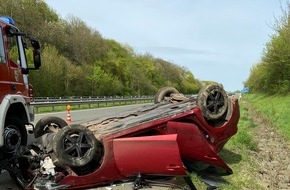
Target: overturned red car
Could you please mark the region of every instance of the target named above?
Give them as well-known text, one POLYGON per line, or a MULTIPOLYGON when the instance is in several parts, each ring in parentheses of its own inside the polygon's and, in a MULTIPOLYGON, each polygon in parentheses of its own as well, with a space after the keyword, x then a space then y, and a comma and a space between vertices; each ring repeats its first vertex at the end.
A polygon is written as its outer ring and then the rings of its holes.
POLYGON ((154 104, 143 106, 138 109, 112 117, 98 119, 80 124, 67 125, 61 118, 44 118, 36 124, 34 132, 36 138, 34 143, 19 150, 17 157, 11 164, 19 172, 10 173, 13 178, 26 189, 77 189, 97 187, 126 180, 134 181, 153 176, 186 176, 187 169, 199 172, 213 166, 225 175, 233 172, 226 163, 219 157, 218 153, 229 139, 237 132, 237 126, 239 119, 239 109, 238 100, 233 96, 228 96, 220 85, 209 85, 201 90, 197 97, 187 97, 179 93, 175 88, 167 87, 160 89, 155 96, 154 104))

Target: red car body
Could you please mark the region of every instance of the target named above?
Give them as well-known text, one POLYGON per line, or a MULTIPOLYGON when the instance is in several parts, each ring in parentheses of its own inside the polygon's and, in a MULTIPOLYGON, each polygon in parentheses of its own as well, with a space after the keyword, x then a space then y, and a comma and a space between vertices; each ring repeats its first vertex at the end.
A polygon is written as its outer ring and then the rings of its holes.
POLYGON ((163 176, 183 176, 187 175, 183 160, 196 161, 225 169, 229 173, 233 172, 228 166, 218 155, 218 153, 231 136, 237 132, 237 126, 239 118, 239 107, 237 99, 232 99, 228 111, 227 117, 220 126, 213 126, 208 124, 203 115, 199 107, 195 105, 190 101, 173 104, 167 104, 156 106, 147 106, 140 111, 132 112, 113 118, 109 118, 92 122, 85 123, 81 124, 94 132, 95 137, 101 141, 103 146, 104 152, 99 166, 94 172, 84 175, 76 175, 73 171, 68 175, 56 179, 58 185, 66 185, 71 189, 76 189, 100 186, 121 180, 134 178, 137 174, 163 176))

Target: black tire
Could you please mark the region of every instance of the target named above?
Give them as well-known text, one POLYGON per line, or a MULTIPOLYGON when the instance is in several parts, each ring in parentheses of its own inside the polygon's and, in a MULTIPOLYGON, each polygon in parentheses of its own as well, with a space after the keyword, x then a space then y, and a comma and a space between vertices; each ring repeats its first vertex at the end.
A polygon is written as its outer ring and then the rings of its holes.
POLYGON ((155 94, 154 101, 155 105, 157 103, 159 103, 163 101, 170 101, 171 94, 177 93, 178 95, 179 91, 178 90, 172 87, 164 87, 160 89, 159 89, 157 93, 155 94))
POLYGON ((55 135, 53 139, 53 150, 60 162, 71 167, 81 167, 86 165, 93 160, 96 155, 99 143, 92 132, 84 126, 78 125, 70 125, 64 128, 63 128, 57 133, 55 135))
POLYGON ((60 129, 68 125, 64 120, 58 117, 52 116, 46 116, 48 117, 41 118, 37 123, 35 126, 34 133, 34 137, 37 138, 47 133, 50 133, 55 131, 51 130, 51 127, 55 129, 60 129))
POLYGON ((224 89, 219 85, 210 85, 203 88, 199 91, 197 101, 200 108, 204 117, 208 120, 216 120, 222 118, 222 116, 226 113, 228 105, 228 98, 226 93, 224 89))
POLYGON ((9 155, 16 153, 15 152, 21 145, 26 146, 27 144, 27 130, 24 123, 20 118, 16 117, 10 117, 5 120, 4 134, 4 144, 3 148, 4 152, 8 154, 9 155))

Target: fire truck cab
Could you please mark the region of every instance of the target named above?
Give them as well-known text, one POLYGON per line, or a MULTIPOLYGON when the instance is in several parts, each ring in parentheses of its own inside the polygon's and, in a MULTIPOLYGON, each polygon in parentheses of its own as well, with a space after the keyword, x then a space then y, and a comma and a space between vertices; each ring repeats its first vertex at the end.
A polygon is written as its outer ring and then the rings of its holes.
POLYGON ((6 169, 3 165, 4 160, 12 157, 20 146, 27 144, 27 131, 26 126, 31 124, 34 119, 34 111, 33 106, 30 105, 30 102, 33 97, 33 90, 28 80, 28 74, 30 70, 36 70, 41 66, 40 53, 40 44, 35 38, 27 34, 23 33, 16 27, 13 19, 9 17, 0 17, 0 169, 6 169), (30 65, 28 61, 32 62, 30 65))

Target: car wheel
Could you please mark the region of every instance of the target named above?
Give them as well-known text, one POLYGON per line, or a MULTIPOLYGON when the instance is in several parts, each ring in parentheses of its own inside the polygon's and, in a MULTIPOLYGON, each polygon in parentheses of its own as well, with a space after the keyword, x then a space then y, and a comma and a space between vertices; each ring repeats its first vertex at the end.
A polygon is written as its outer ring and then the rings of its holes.
POLYGON ((80 167, 84 166, 93 160, 97 152, 98 144, 99 143, 92 132, 84 126, 78 125, 70 125, 64 128, 63 128, 57 133, 55 135, 53 139, 53 150, 60 162, 66 165, 73 167, 80 167))
POLYGON ((10 117, 5 121, 4 134, 4 144, 3 148, 4 152, 8 154, 8 155, 13 154, 14 154, 17 149, 22 145, 24 145, 24 147, 27 143, 27 130, 23 122, 17 117, 10 117))
POLYGON ((160 89, 159 89, 154 98, 154 103, 159 103, 163 101, 170 101, 171 97, 171 95, 177 93, 175 94, 179 94, 179 91, 176 89, 172 87, 164 87, 160 89))
POLYGON ((225 91, 221 86, 217 85, 210 85, 201 89, 198 95, 197 101, 200 108, 204 117, 209 120, 215 120, 219 119, 226 113, 228 104, 228 99, 227 95, 225 91))
POLYGON ((37 138, 43 135, 44 134, 48 133, 55 132, 60 129, 68 125, 64 120, 58 117, 53 116, 49 116, 40 119, 35 126, 34 133, 34 137, 37 138))

